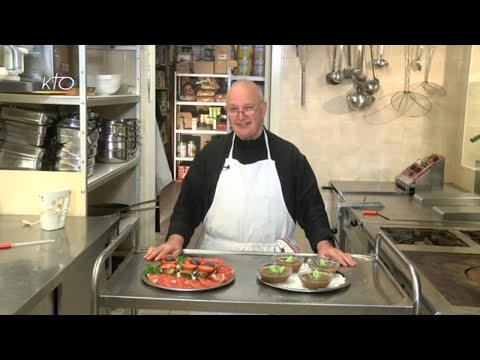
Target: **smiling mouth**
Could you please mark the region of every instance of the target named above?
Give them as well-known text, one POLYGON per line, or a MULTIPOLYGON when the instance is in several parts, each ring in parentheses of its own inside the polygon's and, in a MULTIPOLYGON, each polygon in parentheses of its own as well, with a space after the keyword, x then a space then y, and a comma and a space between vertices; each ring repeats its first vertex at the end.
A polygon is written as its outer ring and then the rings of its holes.
POLYGON ((251 122, 246 122, 244 123, 237 123, 236 125, 240 127, 245 127, 251 124, 251 122))

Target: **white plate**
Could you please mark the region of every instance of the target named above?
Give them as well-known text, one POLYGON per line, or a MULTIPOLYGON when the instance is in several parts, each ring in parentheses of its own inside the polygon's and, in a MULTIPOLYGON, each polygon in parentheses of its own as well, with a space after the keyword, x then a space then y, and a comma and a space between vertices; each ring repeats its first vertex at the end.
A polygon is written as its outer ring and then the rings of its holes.
MULTIPOLYGON (((296 292, 301 292, 314 293, 335 291, 347 287, 350 283, 350 277, 345 275, 338 271, 334 275, 333 279, 327 287, 314 290, 306 288, 302 283, 299 277, 297 272, 292 274, 285 282, 281 283, 269 283, 262 280, 261 276, 259 271, 257 271, 257 279, 264 284, 272 287, 277 288, 284 290, 296 292)), ((300 270, 308 268, 308 264, 303 264, 300 270)), ((263 267, 272 264, 267 264, 262 266, 263 267)))

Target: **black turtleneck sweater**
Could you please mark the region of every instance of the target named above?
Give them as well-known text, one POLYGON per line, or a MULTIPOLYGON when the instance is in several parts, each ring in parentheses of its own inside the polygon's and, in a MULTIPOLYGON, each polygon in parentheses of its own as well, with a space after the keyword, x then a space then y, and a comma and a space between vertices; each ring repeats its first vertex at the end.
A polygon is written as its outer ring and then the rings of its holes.
MULTIPOLYGON (((291 143, 266 130, 272 159, 274 160, 281 184, 284 200, 292 219, 303 228, 314 252, 319 241, 328 240, 333 244, 333 239, 324 205, 313 170, 304 155, 300 153, 299 149, 291 143)), ((180 193, 171 218, 168 234, 181 234, 185 240, 184 247, 187 246, 195 229, 204 219, 213 201, 217 183, 225 161, 228 156, 232 142, 233 132, 227 135, 208 143, 196 156, 183 182, 180 193)), ((244 164, 250 164, 267 158, 267 151, 263 133, 258 139, 243 141, 236 136, 233 152, 233 158, 244 164)))

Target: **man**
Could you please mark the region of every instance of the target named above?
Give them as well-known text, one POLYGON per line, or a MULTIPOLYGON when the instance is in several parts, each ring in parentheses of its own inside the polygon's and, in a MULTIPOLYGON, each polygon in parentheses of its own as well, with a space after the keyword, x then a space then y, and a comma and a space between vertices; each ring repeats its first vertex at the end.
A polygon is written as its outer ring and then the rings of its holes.
POLYGON ((216 250, 262 251, 278 251, 277 239, 284 238, 293 239, 296 222, 304 229, 313 251, 319 255, 334 257, 344 266, 355 266, 351 256, 333 247, 333 237, 315 176, 307 160, 294 145, 264 129, 263 123, 267 108, 262 91, 253 81, 235 81, 226 97, 226 111, 233 131, 220 139, 211 142, 196 156, 182 185, 181 191, 173 212, 166 242, 158 247, 150 247, 145 256, 146 260, 158 260, 166 254, 178 255, 186 247, 196 227, 203 221, 205 235, 200 248, 216 250))

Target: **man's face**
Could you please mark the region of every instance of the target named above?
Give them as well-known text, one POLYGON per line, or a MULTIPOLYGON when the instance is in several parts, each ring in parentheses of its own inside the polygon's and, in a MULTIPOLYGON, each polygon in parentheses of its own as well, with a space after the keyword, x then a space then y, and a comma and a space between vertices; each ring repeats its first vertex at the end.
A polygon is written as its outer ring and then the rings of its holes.
POLYGON ((231 89, 227 102, 226 111, 232 128, 235 134, 242 140, 253 140, 259 137, 262 132, 263 120, 267 110, 267 105, 265 101, 260 100, 257 92, 255 88, 251 86, 238 86, 231 89))

